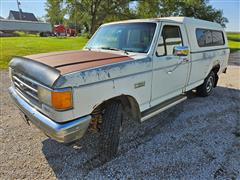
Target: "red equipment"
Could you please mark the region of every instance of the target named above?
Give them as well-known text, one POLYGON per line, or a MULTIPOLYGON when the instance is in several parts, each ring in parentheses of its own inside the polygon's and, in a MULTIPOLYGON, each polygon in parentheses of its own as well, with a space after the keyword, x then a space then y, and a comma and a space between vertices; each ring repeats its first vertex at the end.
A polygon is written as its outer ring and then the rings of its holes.
POLYGON ((60 24, 61 25, 54 25, 54 27, 53 31, 56 36, 66 36, 66 29, 64 25, 60 24))
POLYGON ((75 29, 67 28, 67 35, 70 36, 76 36, 76 30, 75 29))
POLYGON ((56 36, 74 36, 76 35, 76 31, 75 29, 67 28, 63 25, 61 24, 59 25, 54 25, 54 27, 53 31, 56 36))

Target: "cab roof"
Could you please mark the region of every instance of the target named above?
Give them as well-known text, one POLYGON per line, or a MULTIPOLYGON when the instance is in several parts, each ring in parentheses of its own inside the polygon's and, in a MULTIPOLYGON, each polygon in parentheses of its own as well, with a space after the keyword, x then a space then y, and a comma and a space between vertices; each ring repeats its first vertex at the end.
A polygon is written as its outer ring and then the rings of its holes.
POLYGON ((136 19, 120 21, 103 24, 106 25, 114 24, 125 23, 129 23, 146 22, 150 22, 148 23, 155 22, 162 22, 160 21, 167 22, 165 21, 169 22, 185 24, 192 25, 204 26, 207 27, 207 26, 217 28, 222 28, 222 26, 221 25, 217 23, 204 20, 192 18, 190 17, 162 17, 160 18, 139 19, 136 19))

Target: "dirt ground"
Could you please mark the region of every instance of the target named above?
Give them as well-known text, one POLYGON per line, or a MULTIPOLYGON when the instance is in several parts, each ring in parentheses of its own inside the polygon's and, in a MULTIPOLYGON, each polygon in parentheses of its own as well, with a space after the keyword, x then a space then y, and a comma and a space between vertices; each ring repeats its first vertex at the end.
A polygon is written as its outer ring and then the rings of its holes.
POLYGON ((123 129, 120 146, 120 151, 117 157, 109 162, 102 164, 97 161, 96 154, 97 134, 89 133, 75 144, 70 146, 66 146, 58 143, 46 137, 38 130, 34 126, 29 127, 23 121, 18 110, 12 103, 6 90, 9 85, 8 71, 0 71, 1 75, 0 84, 0 106, 1 110, 0 123, 0 179, 85 179, 170 179, 180 178, 187 179, 240 179, 240 51, 231 55, 227 74, 221 74, 218 86, 210 97, 204 98, 197 97, 193 92, 189 99, 156 116, 148 121, 141 124, 133 122, 127 122, 123 125, 123 129))

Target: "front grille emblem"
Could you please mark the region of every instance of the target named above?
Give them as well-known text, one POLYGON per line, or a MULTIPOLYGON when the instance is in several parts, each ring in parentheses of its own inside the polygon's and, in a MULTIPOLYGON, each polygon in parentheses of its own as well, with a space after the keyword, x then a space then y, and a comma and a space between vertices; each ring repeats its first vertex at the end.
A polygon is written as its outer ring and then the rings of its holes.
POLYGON ((23 83, 21 83, 19 84, 21 89, 24 90, 26 90, 26 88, 23 83))

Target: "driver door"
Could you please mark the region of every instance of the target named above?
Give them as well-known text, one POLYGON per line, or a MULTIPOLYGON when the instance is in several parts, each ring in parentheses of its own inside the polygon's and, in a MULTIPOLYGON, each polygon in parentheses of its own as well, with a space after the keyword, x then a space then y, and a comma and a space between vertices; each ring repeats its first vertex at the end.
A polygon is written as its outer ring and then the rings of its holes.
POLYGON ((178 56, 174 55, 174 46, 188 46, 188 43, 185 30, 182 24, 168 23, 162 23, 161 30, 161 35, 159 39, 158 44, 155 55, 153 57, 153 70, 152 89, 152 93, 150 105, 154 106, 166 100, 182 94, 185 90, 186 85, 188 80, 188 76, 190 68, 189 55, 185 56, 178 56))

